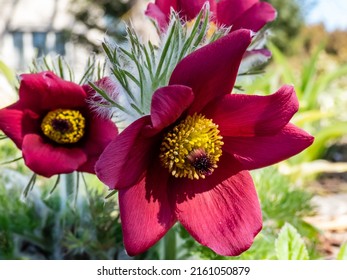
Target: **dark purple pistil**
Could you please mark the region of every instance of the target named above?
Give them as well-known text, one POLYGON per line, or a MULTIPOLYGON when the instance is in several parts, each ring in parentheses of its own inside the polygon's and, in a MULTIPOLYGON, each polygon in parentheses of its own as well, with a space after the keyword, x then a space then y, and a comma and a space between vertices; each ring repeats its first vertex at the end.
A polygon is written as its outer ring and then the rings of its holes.
POLYGON ((58 131, 62 133, 63 133, 67 132, 70 128, 70 122, 67 120, 58 119, 54 119, 51 124, 54 130, 58 131))
POLYGON ((207 155, 203 154, 195 158, 193 162, 191 163, 192 165, 196 170, 198 172, 203 175, 211 175, 213 170, 213 167, 210 159, 207 155))

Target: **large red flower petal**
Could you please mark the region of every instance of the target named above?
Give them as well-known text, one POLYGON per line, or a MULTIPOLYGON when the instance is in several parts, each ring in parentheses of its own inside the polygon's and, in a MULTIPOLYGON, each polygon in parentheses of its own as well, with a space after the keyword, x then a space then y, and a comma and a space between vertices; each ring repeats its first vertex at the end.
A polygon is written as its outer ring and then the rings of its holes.
POLYGON ((254 238, 262 228, 261 210, 253 182, 251 177, 247 171, 242 171, 237 174, 212 187, 208 185, 208 181, 202 180, 201 184, 192 184, 187 180, 185 187, 175 186, 175 190, 180 198, 176 206, 177 210, 176 214, 179 221, 196 240, 221 255, 233 256, 238 255, 246 250, 252 245, 254 238), (194 188, 190 191, 194 194, 190 196, 185 193, 188 188, 194 188))
POLYGON ((34 133, 37 129, 37 121, 39 116, 33 112, 28 110, 22 110, 20 102, 13 103, 14 104, 0 110, 0 128, 16 145, 20 149, 21 149, 24 136, 28 133, 34 133))
POLYGON ((160 88, 155 92, 152 98, 151 107, 151 119, 153 128, 155 131, 159 131, 175 122, 189 106, 192 102, 194 98, 191 88, 184 86, 174 85, 160 88))
POLYGON ((220 0, 217 5, 217 18, 219 23, 225 25, 229 27, 229 26, 233 25, 234 21, 255 4, 259 2, 259 0, 241 0, 243 1, 237 0, 220 0))
POLYGON ((130 188, 119 190, 119 202, 124 242, 126 250, 129 255, 134 255, 142 253, 152 246, 172 227, 176 220, 174 212, 169 204, 168 197, 167 182, 169 173, 161 167, 159 162, 155 161, 154 165, 147 173, 138 184, 130 188))
POLYGON ((52 144, 46 143, 39 135, 33 134, 29 134, 24 137, 22 146, 23 156, 26 165, 33 171, 38 174, 46 177, 50 177, 57 174, 70 173, 78 169, 80 165, 86 162, 87 158, 85 153, 79 148, 70 148, 59 146, 55 146, 52 144))
POLYGON ((78 168, 78 171, 84 172, 95 173, 95 165, 101 154, 106 147, 118 134, 118 130, 115 124, 111 120, 98 117, 94 115, 90 119, 88 135, 87 133, 86 137, 87 137, 85 145, 82 148, 87 155, 87 162, 78 168))
POLYGON ((243 55, 251 41, 251 31, 247 30, 239 30, 227 35, 216 41, 201 48, 184 58, 175 68, 170 79, 169 85, 184 85, 192 88, 195 98, 189 112, 192 113, 200 111, 208 102, 217 97, 230 93, 234 85, 240 63, 243 55))
POLYGON ((66 108, 71 109, 86 106, 86 94, 82 87, 74 83, 63 80, 51 72, 42 72, 35 74, 25 74, 21 75, 21 81, 19 90, 20 102, 23 108, 29 108, 36 112, 48 111, 59 108, 66 108))
POLYGON ((275 135, 248 137, 223 137, 223 150, 235 156, 235 157, 243 166, 243 168, 249 170, 263 167, 274 164, 297 154, 311 145, 314 139, 312 136, 295 126, 289 123, 275 135))
POLYGON ((209 104, 202 113, 208 118, 212 119, 218 125, 222 136, 240 136, 273 135, 285 126, 289 122, 293 115, 297 112, 299 104, 293 86, 283 86, 274 94, 266 96, 262 96, 238 94, 233 94, 224 96, 209 104))
POLYGON ((115 189, 130 187, 138 182, 146 169, 151 160, 152 154, 152 148, 156 143, 155 138, 151 137, 152 138, 145 137, 143 133, 146 127, 151 125, 150 116, 144 116, 134 122, 118 135, 106 148, 100 157, 96 164, 96 173, 100 180, 110 187, 112 189, 117 188, 115 189))
POLYGON ((251 8, 246 11, 238 18, 233 23, 231 31, 233 31, 242 28, 246 28, 252 30, 256 32, 260 30, 265 24, 275 19, 277 14, 276 10, 268 3, 264 2, 254 4, 251 8))
MULTIPOLYGON (((1 109, 0 112, 0 130, 1 130, 15 143, 18 148, 21 148, 23 139, 22 129, 23 131, 22 122, 23 116, 24 114, 22 110, 14 108, 17 106, 12 106, 13 108, 9 107, 1 109)), ((14 104, 15 105, 19 104, 18 103, 18 102, 14 104)))

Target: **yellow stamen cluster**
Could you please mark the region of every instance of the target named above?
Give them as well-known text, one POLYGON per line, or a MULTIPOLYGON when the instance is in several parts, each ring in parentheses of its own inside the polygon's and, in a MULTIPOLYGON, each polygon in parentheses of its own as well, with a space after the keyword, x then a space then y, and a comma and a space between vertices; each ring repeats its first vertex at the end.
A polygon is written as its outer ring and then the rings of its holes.
MULTIPOLYGON (((206 38, 209 39, 211 38, 218 29, 217 25, 214 22, 210 21, 208 27, 207 26, 206 38)), ((193 28, 196 22, 196 19, 189 20, 191 21, 186 22, 186 26, 187 30, 191 31, 193 28)))
POLYGON ((62 109, 57 109, 47 113, 47 114, 43 119, 41 124, 41 128, 44 135, 55 142, 59 144, 71 144, 76 143, 84 136, 85 130, 85 119, 80 111, 76 110, 62 109))
POLYGON ((221 147, 223 146, 222 138, 219 134, 218 125, 215 124, 209 119, 200 114, 194 114, 193 116, 189 116, 183 120, 169 132, 165 135, 161 145, 159 157, 164 167, 166 167, 173 176, 177 178, 187 177, 190 179, 194 179, 205 178, 206 175, 210 175, 217 166, 217 163, 222 153, 221 147), (197 168, 198 164, 194 163, 194 159, 201 156, 204 157, 203 161, 209 164, 204 170, 209 170, 208 174, 197 168))

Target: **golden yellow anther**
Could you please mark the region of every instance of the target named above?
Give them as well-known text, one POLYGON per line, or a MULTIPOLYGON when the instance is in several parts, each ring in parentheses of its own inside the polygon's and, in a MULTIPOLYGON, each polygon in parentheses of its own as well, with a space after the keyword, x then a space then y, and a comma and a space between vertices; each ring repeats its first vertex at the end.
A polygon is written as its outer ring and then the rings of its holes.
POLYGON ((167 168, 172 175, 177 178, 181 178, 186 177, 190 179, 195 179, 204 178, 212 173, 217 166, 219 159, 222 154, 222 147, 223 145, 222 138, 219 134, 218 126, 211 120, 206 118, 200 114, 194 114, 193 116, 189 116, 183 120, 164 136, 160 150, 161 151, 159 156, 163 166, 167 168))
POLYGON ((48 112, 46 116, 42 119, 41 127, 43 134, 53 141, 59 144, 71 144, 76 143, 84 136, 85 130, 85 119, 80 111, 76 110, 62 109, 56 109, 56 110, 48 112))

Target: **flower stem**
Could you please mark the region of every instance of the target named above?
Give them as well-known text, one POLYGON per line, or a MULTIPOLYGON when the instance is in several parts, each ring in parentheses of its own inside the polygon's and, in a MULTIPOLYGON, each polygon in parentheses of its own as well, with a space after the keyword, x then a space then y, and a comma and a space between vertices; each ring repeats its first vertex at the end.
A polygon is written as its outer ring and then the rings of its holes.
POLYGON ((63 230, 64 218, 67 210, 67 206, 69 201, 74 193, 74 179, 73 172, 69 174, 59 175, 62 179, 60 187, 60 210, 55 213, 55 221, 53 234, 52 239, 54 240, 53 244, 53 253, 54 259, 63 259, 63 253, 60 245, 62 241, 63 234, 63 230))
POLYGON ((167 260, 173 260, 177 259, 176 244, 177 246, 176 237, 176 232, 174 228, 171 228, 167 233, 164 238, 164 259, 167 260))
POLYGON ((65 184, 66 196, 67 200, 71 199, 73 197, 74 193, 75 186, 74 173, 68 173, 70 174, 65 174, 65 184))

